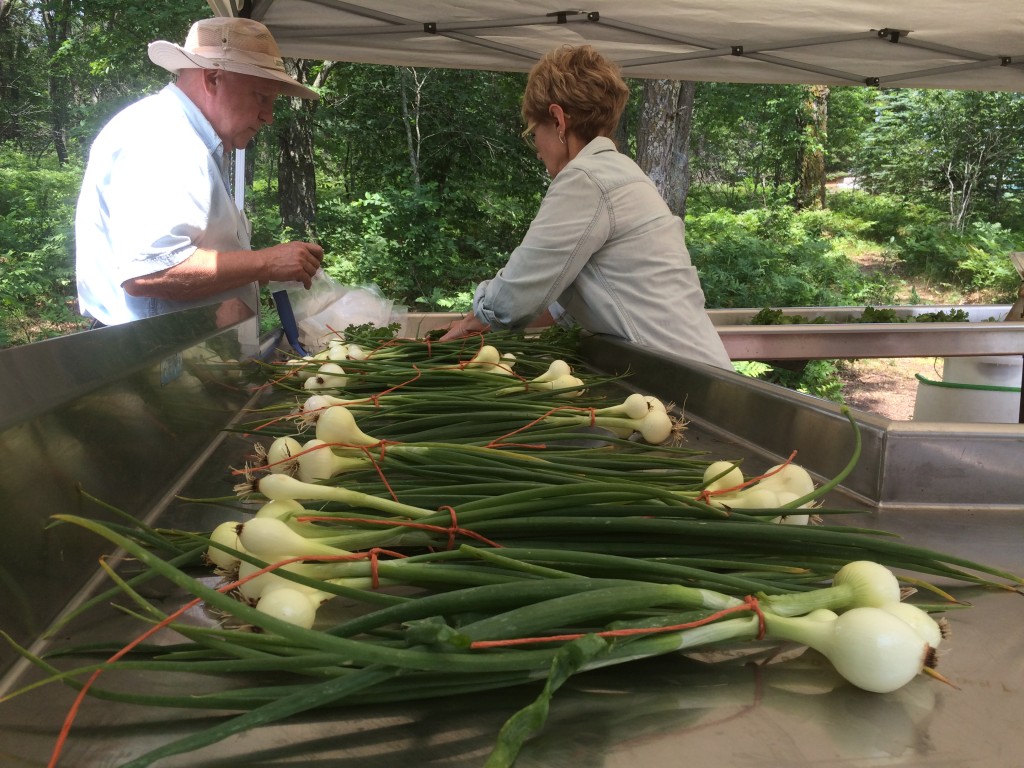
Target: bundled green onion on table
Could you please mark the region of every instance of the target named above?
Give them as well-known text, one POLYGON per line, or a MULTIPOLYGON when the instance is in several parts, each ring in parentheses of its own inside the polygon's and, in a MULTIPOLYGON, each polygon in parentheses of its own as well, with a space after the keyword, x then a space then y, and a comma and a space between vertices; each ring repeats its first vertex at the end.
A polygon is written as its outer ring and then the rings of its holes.
POLYGON ((1013 574, 897 540, 883 532, 822 523, 845 511, 822 506, 822 499, 854 468, 860 438, 851 420, 851 461, 839 475, 819 487, 797 463, 786 462, 750 479, 728 457, 712 457, 685 447, 684 423, 672 406, 635 393, 615 403, 602 394, 610 380, 586 376, 549 348, 517 341, 513 351, 395 340, 371 347, 340 339, 320 357, 272 365, 266 373, 278 400, 243 428, 256 437, 250 462, 238 480, 238 517, 206 533, 166 531, 58 514, 57 520, 85 527, 126 551, 141 567, 132 577, 109 573, 151 630, 109 659, 68 670, 21 650, 56 680, 97 696, 146 704, 233 711, 236 716, 125 763, 140 767, 312 709, 347 703, 410 701, 525 685, 540 686, 537 699, 505 722, 486 766, 511 766, 525 739, 541 728, 555 691, 576 673, 664 655, 736 644, 795 642, 818 650, 850 684, 871 692, 895 691, 933 668, 946 625, 903 597, 917 587, 947 599, 936 578, 1011 590, 1023 583, 1013 574), (260 677, 261 684, 190 696, 127 694, 103 686, 99 673, 118 671, 260 677), (213 628, 180 620, 191 603, 169 615, 143 597, 142 584, 160 576, 222 620, 213 628), (183 642, 143 653, 142 641, 153 632, 177 632, 183 642), (210 586, 211 568, 223 582, 210 586))

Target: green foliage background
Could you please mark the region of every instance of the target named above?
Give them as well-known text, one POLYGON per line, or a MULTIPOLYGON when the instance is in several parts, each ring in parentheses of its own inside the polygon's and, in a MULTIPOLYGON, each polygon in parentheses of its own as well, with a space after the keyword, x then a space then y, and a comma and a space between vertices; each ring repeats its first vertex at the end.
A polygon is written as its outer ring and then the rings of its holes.
POLYGON ((39 163, 0 147, 0 317, 0 346, 31 341, 37 338, 36 327, 41 324, 59 327, 75 320, 74 300, 75 290, 73 261, 69 256, 75 197, 80 176, 76 170, 54 168, 52 163, 39 163))
MULTIPOLYGON (((709 307, 738 307, 884 304, 894 302, 910 277, 926 278, 950 296, 973 296, 994 302, 1011 301, 1018 283, 1007 252, 1023 249, 1024 101, 1022 94, 834 88, 830 92, 828 130, 819 147, 833 176, 856 176, 858 188, 829 193, 826 208, 798 210, 794 198, 800 153, 807 148, 808 91, 805 87, 698 83, 689 155, 693 177, 686 212, 688 246, 702 279, 709 307), (879 255, 887 268, 865 275, 849 258, 865 251, 879 255)), ((544 169, 520 139, 519 99, 525 79, 522 74, 311 63, 323 94, 314 114, 317 203, 314 236, 326 247, 325 270, 346 284, 376 283, 386 295, 415 310, 466 309, 475 284, 498 269, 522 237, 545 191, 544 169)), ((204 0, 142 6, 115 0, 12 0, 0 16, 0 200, 0 346, 25 343, 86 326, 75 310, 73 218, 78 185, 92 138, 113 113, 167 83, 167 74, 147 61, 145 46, 152 39, 182 40, 192 20, 210 14, 204 0)), ((277 131, 295 117, 283 99, 274 125, 261 133, 248 154, 249 208, 257 248, 295 236, 282 223, 277 197, 277 131)), ((636 84, 625 124, 635 126, 641 88, 636 84)), ((828 376, 812 374, 810 388, 830 397, 828 376)))

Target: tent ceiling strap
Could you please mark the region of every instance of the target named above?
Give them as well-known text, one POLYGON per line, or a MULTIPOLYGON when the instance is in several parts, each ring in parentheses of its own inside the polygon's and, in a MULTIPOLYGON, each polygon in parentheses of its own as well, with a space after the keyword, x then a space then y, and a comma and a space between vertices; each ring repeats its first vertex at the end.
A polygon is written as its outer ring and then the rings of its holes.
MULTIPOLYGON (((408 24, 420 28, 422 23, 413 23, 410 19, 379 11, 339 0, 308 0, 306 1, 335 10, 339 9, 358 17, 371 19, 396 25, 408 24)), ((266 4, 271 5, 273 0, 266 4)))
POLYGON ((618 66, 624 70, 631 68, 681 61, 695 60, 733 55, 742 55, 734 53, 737 46, 721 48, 675 54, 664 54, 656 56, 644 57, 619 61, 618 66))
POLYGON ((488 49, 502 52, 517 56, 531 62, 535 62, 540 56, 536 51, 493 41, 471 35, 463 34, 456 32, 444 32, 439 34, 445 37, 488 49))

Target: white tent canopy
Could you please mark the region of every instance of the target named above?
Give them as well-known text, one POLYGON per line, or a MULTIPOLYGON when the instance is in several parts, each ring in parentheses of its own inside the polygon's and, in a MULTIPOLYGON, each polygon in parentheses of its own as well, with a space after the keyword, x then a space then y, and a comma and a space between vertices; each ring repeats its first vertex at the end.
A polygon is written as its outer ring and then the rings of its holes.
POLYGON ((216 15, 247 15, 269 26, 286 57, 411 66, 526 71, 546 51, 561 44, 591 43, 620 65, 626 77, 757 83, 793 83, 1013 91, 1024 92, 1024 0, 679 0, 593 0, 581 8, 567 8, 554 0, 223 0, 207 0, 216 15))

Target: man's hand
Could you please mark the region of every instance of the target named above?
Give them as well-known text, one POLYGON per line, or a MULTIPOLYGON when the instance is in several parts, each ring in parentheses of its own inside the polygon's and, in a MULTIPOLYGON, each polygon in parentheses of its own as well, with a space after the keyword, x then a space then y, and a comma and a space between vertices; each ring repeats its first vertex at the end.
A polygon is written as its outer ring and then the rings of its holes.
POLYGON ((293 241, 272 246, 260 251, 266 263, 265 278, 260 279, 260 283, 297 281, 302 283, 307 290, 311 287, 313 277, 319 268, 323 257, 323 248, 315 243, 293 241))
POLYGON ((474 314, 469 314, 463 318, 452 323, 445 334, 438 341, 444 341, 462 338, 473 334, 486 332, 491 326, 482 322, 474 314))
POLYGON ((323 257, 323 250, 319 245, 305 242, 289 242, 256 251, 220 252, 199 248, 186 260, 165 270, 124 281, 121 285, 129 295, 176 300, 194 300, 216 295, 252 282, 289 281, 301 282, 308 289, 323 257))

